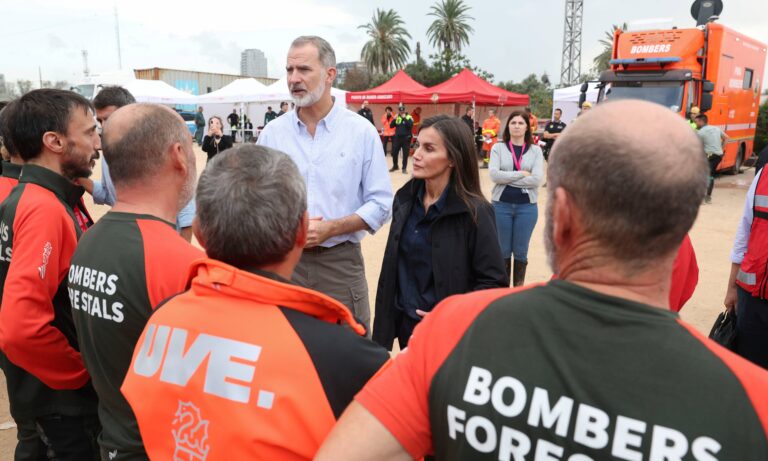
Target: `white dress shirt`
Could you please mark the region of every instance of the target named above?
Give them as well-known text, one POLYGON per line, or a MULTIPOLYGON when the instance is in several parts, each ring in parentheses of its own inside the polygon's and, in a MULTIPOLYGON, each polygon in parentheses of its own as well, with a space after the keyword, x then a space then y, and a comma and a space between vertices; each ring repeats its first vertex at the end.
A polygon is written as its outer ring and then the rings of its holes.
MULTIPOLYGON (((259 135, 258 144, 279 150, 289 155, 296 164, 307 185, 309 218, 321 217, 325 220, 333 220, 356 214, 365 222, 373 234, 390 219, 393 197, 390 180, 381 141, 375 128, 364 118, 352 111, 334 104, 331 110, 317 125, 314 138, 310 135, 305 124, 298 117, 298 110, 291 111, 269 123, 259 135)), ((354 233, 336 236, 324 241, 321 246, 330 247, 348 241, 358 244, 365 235, 365 230, 354 233)))
POLYGON ((764 169, 762 169, 756 175, 748 191, 745 202, 743 214, 738 226, 731 254, 731 262, 735 264, 741 264, 747 249, 750 235, 753 218, 753 206, 756 187, 760 177, 764 169))

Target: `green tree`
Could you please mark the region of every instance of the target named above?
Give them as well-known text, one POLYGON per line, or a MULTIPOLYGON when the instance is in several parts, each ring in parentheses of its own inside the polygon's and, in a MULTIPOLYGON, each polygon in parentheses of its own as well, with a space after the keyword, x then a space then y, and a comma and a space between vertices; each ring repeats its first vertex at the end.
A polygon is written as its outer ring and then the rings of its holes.
POLYGON ((403 26, 404 22, 396 12, 392 9, 384 11, 377 8, 369 23, 358 27, 365 30, 370 40, 364 45, 361 54, 362 59, 373 73, 388 73, 404 66, 410 53, 410 47, 406 38, 410 40, 411 36, 403 26))
POLYGON ((552 112, 552 106, 553 90, 547 74, 545 73, 539 77, 535 74, 531 74, 524 79, 520 83, 516 83, 512 81, 500 83, 499 86, 509 91, 522 94, 527 94, 530 98, 530 106, 533 113, 538 116, 543 117, 549 117, 552 112))
POLYGON ((625 31, 627 30, 627 22, 620 25, 622 26, 614 25, 613 24, 610 30, 605 31, 604 37, 598 41, 603 47, 603 51, 594 58, 592 72, 598 74, 604 70, 608 70, 610 66, 609 62, 612 58, 614 31, 618 29, 625 31))
POLYGON ((468 58, 460 54, 451 54, 448 60, 444 54, 433 54, 429 56, 431 63, 430 65, 423 61, 408 64, 405 69, 406 73, 419 83, 428 87, 441 83, 451 78, 465 68, 468 68, 481 78, 489 82, 493 82, 494 75, 476 66, 472 66, 468 58))
POLYGON ((463 0, 441 0, 440 2, 432 6, 429 15, 436 18, 428 28, 427 35, 431 44, 440 50, 444 61, 445 67, 449 67, 454 54, 458 54, 464 45, 469 45, 469 35, 475 31, 468 22, 475 19, 466 13, 472 8, 465 4, 463 0))
POLYGON ((371 74, 365 69, 355 67, 348 70, 343 81, 339 86, 342 89, 348 91, 362 91, 371 88, 371 74))
POLYGON ((768 101, 765 101, 760 107, 757 123, 754 145, 754 153, 757 154, 766 146, 768 146, 768 101))

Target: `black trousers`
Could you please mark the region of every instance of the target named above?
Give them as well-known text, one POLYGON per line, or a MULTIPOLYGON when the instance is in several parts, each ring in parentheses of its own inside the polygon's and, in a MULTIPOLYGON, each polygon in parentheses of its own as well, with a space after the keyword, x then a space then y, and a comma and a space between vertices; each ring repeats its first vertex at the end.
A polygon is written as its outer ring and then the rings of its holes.
POLYGON ((736 353, 750 361, 768 370, 768 301, 753 296, 741 287, 737 287, 737 303, 736 307, 737 317, 737 328, 736 353))
POLYGON ((413 331, 420 321, 412 318, 402 311, 396 308, 395 315, 395 329, 397 336, 399 345, 401 350, 405 349, 408 345, 408 343, 413 331))
POLYGON ((710 169, 709 180, 707 192, 707 196, 711 196, 713 190, 714 184, 714 180, 716 172, 717 167, 722 160, 722 156, 715 155, 711 155, 708 157, 708 161, 710 169))
POLYGON ((74 416, 50 415, 36 420, 16 421, 18 442, 15 452, 15 461, 97 461, 101 459, 97 439, 101 429, 97 415, 85 416, 74 416))
POLYGON ((393 147, 392 151, 393 165, 394 169, 398 167, 398 157, 401 150, 403 152, 402 169, 406 169, 408 161, 410 146, 411 136, 394 136, 393 139, 393 147))
POLYGON ((388 142, 390 145, 393 141, 393 136, 382 136, 381 138, 382 140, 383 148, 385 156, 386 156, 387 152, 387 148, 388 142))

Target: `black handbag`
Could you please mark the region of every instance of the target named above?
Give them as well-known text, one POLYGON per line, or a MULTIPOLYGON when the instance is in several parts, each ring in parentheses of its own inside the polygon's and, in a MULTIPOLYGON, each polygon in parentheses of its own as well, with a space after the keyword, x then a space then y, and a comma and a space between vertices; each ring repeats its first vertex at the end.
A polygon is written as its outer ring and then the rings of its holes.
POLYGON ((735 311, 728 312, 727 310, 719 314, 709 334, 709 337, 724 347, 732 351, 735 350, 737 338, 736 325, 737 320, 735 311))

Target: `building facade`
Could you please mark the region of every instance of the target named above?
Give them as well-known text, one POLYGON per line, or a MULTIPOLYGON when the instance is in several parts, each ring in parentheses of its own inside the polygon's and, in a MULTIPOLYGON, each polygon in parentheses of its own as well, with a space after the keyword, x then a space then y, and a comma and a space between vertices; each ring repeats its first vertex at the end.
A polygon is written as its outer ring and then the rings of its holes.
POLYGON ((267 77, 267 61, 266 57, 262 51, 258 49, 246 49, 241 54, 241 73, 243 76, 254 77, 267 77))

